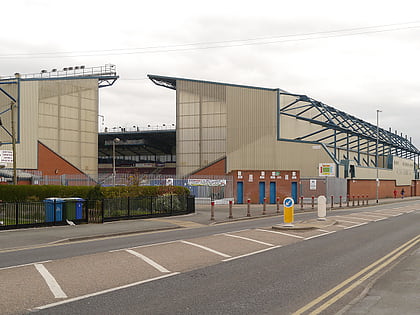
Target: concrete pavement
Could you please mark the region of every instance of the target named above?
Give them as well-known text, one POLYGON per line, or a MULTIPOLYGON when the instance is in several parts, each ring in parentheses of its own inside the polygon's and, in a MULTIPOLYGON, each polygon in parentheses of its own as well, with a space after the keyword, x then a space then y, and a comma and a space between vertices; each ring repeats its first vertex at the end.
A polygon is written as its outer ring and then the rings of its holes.
MULTIPOLYGON (((182 216, 110 222, 102 224, 87 224, 49 227, 15 230, 0 230, 0 251, 22 248, 45 244, 49 244, 97 238, 118 235, 124 235, 172 229, 201 227, 229 221, 250 219, 271 216, 280 216, 282 212, 282 206, 278 211, 276 205, 266 205, 265 214, 263 214, 263 205, 250 205, 250 211, 251 217, 247 217, 247 205, 236 205, 232 206, 233 219, 229 219, 229 205, 215 205, 214 220, 211 220, 209 205, 197 205, 196 213, 182 216)), ((375 282, 365 294, 346 308, 342 313, 351 315, 360 314, 420 314, 420 253, 419 244, 417 244, 415 250, 405 259, 375 282)), ((304 221, 295 221, 295 228, 317 228, 321 225, 330 225, 335 223, 330 220, 322 222, 313 219, 304 221)), ((404 200, 398 199, 389 199, 381 200, 380 204, 395 202, 401 203, 412 200, 420 200, 419 198, 405 198, 404 200)), ((306 205, 302 208, 296 204, 295 213, 313 211, 310 205, 306 205)), ((367 208, 357 207, 362 211, 367 208)), ((283 221, 279 217, 279 224, 283 221)))

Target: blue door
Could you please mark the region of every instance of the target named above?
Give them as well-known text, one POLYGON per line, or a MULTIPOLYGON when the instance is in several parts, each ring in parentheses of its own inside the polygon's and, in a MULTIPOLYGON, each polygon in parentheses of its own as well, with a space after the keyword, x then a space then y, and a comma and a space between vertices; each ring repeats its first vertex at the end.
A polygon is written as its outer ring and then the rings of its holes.
POLYGON ((275 204, 276 202, 276 183, 274 182, 270 182, 270 204, 275 204))
POLYGON ((259 203, 262 204, 264 203, 265 193, 265 182, 260 182, 259 185, 259 203))
POLYGON ((298 195, 297 186, 297 182, 292 182, 292 189, 291 193, 292 191, 292 196, 291 196, 296 204, 298 201, 298 195))
POLYGON ((243 204, 243 182, 237 182, 237 203, 239 204, 243 204))

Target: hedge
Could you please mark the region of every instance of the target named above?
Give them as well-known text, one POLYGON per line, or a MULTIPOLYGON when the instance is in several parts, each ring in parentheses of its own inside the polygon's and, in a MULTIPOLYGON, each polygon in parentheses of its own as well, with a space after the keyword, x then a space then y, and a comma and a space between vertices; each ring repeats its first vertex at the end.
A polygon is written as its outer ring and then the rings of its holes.
POLYGON ((69 186, 47 185, 0 185, 0 200, 4 202, 27 201, 41 201, 46 198, 53 197, 63 198, 72 197, 77 197, 85 199, 108 199, 126 197, 149 196, 156 196, 169 194, 182 195, 187 195, 191 193, 187 188, 178 186, 119 186, 115 187, 87 186, 69 186))

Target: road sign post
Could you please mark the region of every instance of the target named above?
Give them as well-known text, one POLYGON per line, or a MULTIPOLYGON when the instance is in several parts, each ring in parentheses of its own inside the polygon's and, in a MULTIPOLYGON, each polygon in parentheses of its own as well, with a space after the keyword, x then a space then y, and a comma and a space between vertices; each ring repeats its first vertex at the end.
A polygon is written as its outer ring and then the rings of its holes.
POLYGON ((283 214, 284 212, 284 225, 282 226, 289 226, 291 227, 295 225, 293 225, 294 219, 294 200, 290 197, 288 197, 284 199, 283 203, 284 209, 283 214))

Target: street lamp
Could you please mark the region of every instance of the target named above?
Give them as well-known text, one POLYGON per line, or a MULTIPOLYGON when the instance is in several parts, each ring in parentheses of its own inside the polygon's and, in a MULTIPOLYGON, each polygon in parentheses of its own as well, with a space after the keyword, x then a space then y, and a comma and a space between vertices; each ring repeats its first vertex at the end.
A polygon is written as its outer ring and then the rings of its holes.
POLYGON ((376 130, 377 128, 376 137, 376 202, 378 205, 379 193, 379 168, 378 164, 379 160, 378 150, 379 146, 379 113, 383 111, 377 109, 376 112, 376 130))
POLYGON ((113 186, 115 186, 116 176, 116 171, 115 154, 115 144, 120 142, 120 139, 118 138, 114 138, 112 142, 113 156, 113 186))

